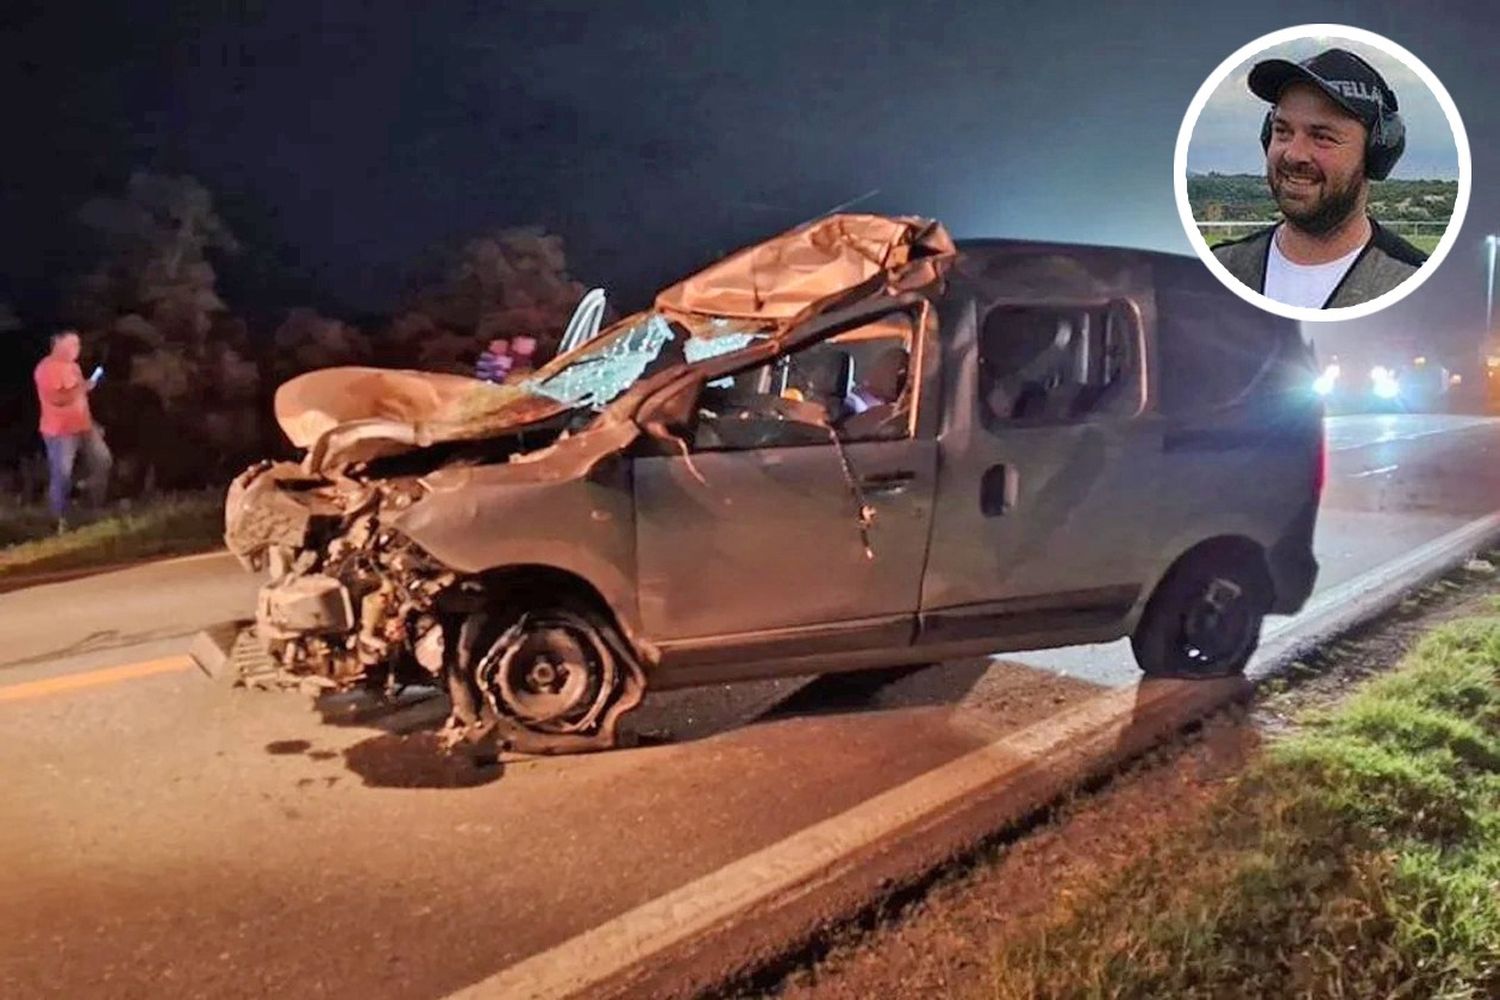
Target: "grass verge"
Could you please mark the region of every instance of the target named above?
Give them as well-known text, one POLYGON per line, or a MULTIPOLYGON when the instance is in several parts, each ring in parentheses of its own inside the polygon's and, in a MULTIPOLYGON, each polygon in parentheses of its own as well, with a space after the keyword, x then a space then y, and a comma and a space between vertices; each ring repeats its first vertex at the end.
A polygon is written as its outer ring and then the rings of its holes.
POLYGON ((1167 836, 1139 863, 1101 878, 1026 933, 1004 943, 992 959, 991 994, 999 998, 1084 997, 1500 997, 1500 617, 1482 617, 1444 625, 1423 639, 1396 672, 1369 683, 1336 709, 1314 713, 1257 760, 1202 823, 1167 836))
POLYGON ((103 517, 59 535, 47 534, 48 518, 28 509, 10 509, 0 519, 0 538, 24 538, 0 549, 0 581, 159 557, 212 550, 223 544, 223 493, 218 490, 158 497, 132 510, 103 517))

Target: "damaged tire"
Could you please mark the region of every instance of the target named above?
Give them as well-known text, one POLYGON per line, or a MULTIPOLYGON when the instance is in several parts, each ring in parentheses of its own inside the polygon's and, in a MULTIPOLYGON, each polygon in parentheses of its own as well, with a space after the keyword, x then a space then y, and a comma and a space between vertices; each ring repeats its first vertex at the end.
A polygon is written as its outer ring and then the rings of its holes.
POLYGON ((529 609, 476 613, 465 621, 460 636, 459 678, 471 699, 477 724, 471 727, 471 739, 528 754, 565 754, 609 749, 616 744, 618 719, 641 702, 644 692, 644 674, 607 614, 579 602, 561 602, 529 609))
POLYGON ((1271 603, 1270 588, 1257 554, 1203 553, 1177 565, 1155 590, 1130 641, 1138 664, 1148 676, 1203 678, 1227 676, 1242 673, 1259 643, 1262 625, 1271 603))

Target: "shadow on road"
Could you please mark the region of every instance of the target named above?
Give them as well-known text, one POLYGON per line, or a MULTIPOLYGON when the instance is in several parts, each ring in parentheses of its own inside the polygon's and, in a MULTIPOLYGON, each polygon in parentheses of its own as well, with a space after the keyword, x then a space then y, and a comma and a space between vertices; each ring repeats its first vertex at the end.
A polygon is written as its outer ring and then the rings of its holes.
MULTIPOLYGON (((749 726, 809 716, 862 713, 959 704, 991 667, 986 658, 968 660, 681 690, 650 696, 641 709, 622 720, 621 748, 696 741, 749 726)), ((315 706, 325 724, 341 727, 366 727, 383 731, 343 751, 346 766, 368 786, 395 788, 469 788, 490 783, 502 777, 503 765, 459 751, 445 751, 435 733, 447 716, 447 698, 430 689, 410 689, 391 701, 368 693, 329 694, 318 699, 315 706)), ((288 755, 314 752, 302 739, 268 743, 266 753, 288 755)))
POLYGON ((884 669, 758 681, 649 694, 643 707, 622 721, 622 734, 630 744, 690 743, 749 726, 811 716, 862 713, 958 704, 966 697, 991 666, 986 658, 941 663, 908 665, 884 669))
POLYGON ((408 734, 382 734, 363 741, 343 751, 346 766, 361 778, 366 786, 390 788, 470 788, 492 783, 503 776, 504 766, 499 761, 478 759, 459 751, 449 752, 441 745, 435 732, 428 731, 408 734))
MULTIPOLYGON (((503 765, 494 758, 458 750, 447 751, 436 734, 448 713, 448 699, 431 688, 408 688, 392 699, 361 691, 323 695, 313 703, 324 724, 342 728, 365 727, 383 731, 341 751, 346 766, 369 787, 402 788, 470 788, 492 783, 503 775, 503 765)), ((303 755, 318 761, 339 755, 331 751, 318 750, 306 739, 287 739, 266 743, 265 753, 278 756, 303 755)))
POLYGON ((968 694, 990 666, 987 657, 947 663, 906 665, 887 669, 823 675, 759 715, 753 722, 769 721, 798 716, 862 712, 955 704, 968 694))

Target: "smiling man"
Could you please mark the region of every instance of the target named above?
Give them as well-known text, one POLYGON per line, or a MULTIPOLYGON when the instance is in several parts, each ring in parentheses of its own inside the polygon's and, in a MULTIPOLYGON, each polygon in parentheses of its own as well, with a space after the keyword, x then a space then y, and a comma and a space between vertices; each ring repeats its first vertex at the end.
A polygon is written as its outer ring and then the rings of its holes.
POLYGON ((1250 91, 1273 105, 1262 126, 1261 141, 1266 154, 1267 181, 1285 221, 1241 239, 1216 245, 1212 252, 1238 280, 1269 298, 1293 306, 1330 309, 1347 307, 1379 297, 1413 275, 1426 262, 1426 255, 1379 224, 1367 212, 1370 181, 1386 178, 1405 148, 1405 133, 1395 94, 1374 67, 1352 52, 1334 47, 1299 63, 1276 59, 1256 63, 1249 76, 1250 91))

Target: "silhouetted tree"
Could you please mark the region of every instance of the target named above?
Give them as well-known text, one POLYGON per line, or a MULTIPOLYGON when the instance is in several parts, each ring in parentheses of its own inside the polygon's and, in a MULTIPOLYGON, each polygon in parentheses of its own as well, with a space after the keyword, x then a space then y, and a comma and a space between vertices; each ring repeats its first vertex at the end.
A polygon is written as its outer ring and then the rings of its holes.
POLYGON ((385 333, 422 367, 467 370, 489 339, 522 335, 537 337, 539 358, 551 356, 585 288, 568 274, 563 239, 536 227, 519 227, 471 238, 441 256, 438 267, 419 281, 408 308, 385 333), (423 338, 412 352, 414 335, 423 338))
POLYGON ((261 446, 256 409, 259 370, 249 356, 248 331, 228 314, 215 288, 217 277, 208 254, 236 252, 238 244, 214 210, 210 193, 194 179, 139 172, 131 176, 122 197, 93 198, 80 209, 79 219, 94 235, 102 252, 98 265, 77 283, 67 309, 72 319, 83 327, 89 348, 108 365, 106 379, 96 394, 95 406, 119 460, 120 479, 128 489, 195 485, 241 463, 261 446))

